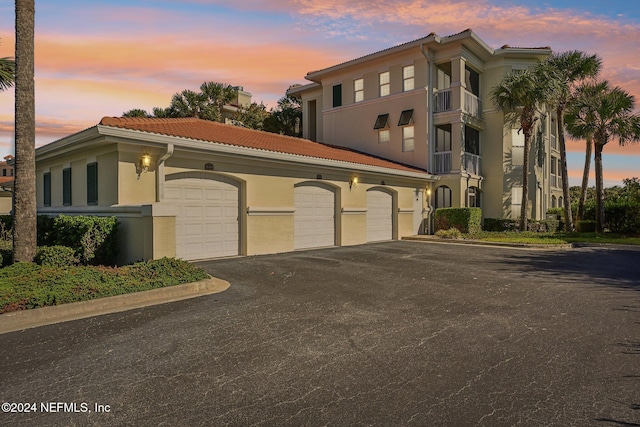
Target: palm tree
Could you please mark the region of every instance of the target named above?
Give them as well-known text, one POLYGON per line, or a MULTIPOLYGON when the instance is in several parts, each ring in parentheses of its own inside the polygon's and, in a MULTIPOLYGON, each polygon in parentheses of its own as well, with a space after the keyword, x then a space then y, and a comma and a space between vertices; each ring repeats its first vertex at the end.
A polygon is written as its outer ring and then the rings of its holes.
POLYGON ((546 67, 550 77, 557 80, 556 91, 550 102, 556 108, 558 132, 558 144, 560 155, 564 209, 564 217, 565 229, 568 233, 573 230, 573 217, 571 211, 571 202, 570 198, 566 150, 563 117, 571 93, 576 83, 590 77, 595 77, 599 72, 602 66, 602 60, 596 55, 588 55, 580 51, 570 51, 552 55, 540 65, 546 67))
POLYGON ((15 93, 15 163, 13 249, 14 262, 23 261, 32 262, 36 252, 36 226, 35 163, 35 106, 34 73, 34 26, 35 0, 15 0, 16 14, 15 93))
POLYGON ((127 111, 122 114, 122 117, 137 118, 146 118, 153 117, 146 111, 147 110, 135 108, 137 109, 132 109, 127 111))
POLYGON ((524 147, 522 185, 522 200, 520 220, 520 231, 527 231, 528 207, 528 187, 530 142, 538 117, 554 90, 555 79, 549 79, 539 68, 535 70, 515 70, 503 76, 502 80, 491 90, 491 95, 496 107, 505 114, 505 123, 511 127, 518 126, 524 135, 524 147))
POLYGON ((605 89, 600 86, 608 84, 606 82, 582 84, 574 91, 569 101, 567 109, 564 116, 565 124, 568 134, 571 138, 580 140, 584 139, 586 143, 584 168, 578 204, 578 210, 576 216, 576 222, 584 219, 585 211, 585 207, 593 147, 594 127, 595 122, 592 113, 593 98, 605 89))
POLYGON ((11 58, 5 57, 0 59, 0 92, 5 90, 13 86, 15 79, 15 61, 11 58))
POLYGON ((209 119, 210 114, 207 110, 206 100, 202 93, 198 93, 191 90, 186 89, 181 92, 173 95, 169 109, 171 117, 191 117, 209 119))
POLYGON ((621 146, 640 141, 640 116, 633 113, 635 102, 634 97, 619 87, 611 88, 607 81, 596 83, 587 83, 580 91, 589 95, 575 99, 575 105, 571 107, 582 112, 587 122, 581 127, 584 134, 592 133, 594 145, 594 157, 596 181, 596 232, 601 233, 604 228, 605 219, 604 204, 604 192, 602 154, 605 145, 616 138, 621 146))

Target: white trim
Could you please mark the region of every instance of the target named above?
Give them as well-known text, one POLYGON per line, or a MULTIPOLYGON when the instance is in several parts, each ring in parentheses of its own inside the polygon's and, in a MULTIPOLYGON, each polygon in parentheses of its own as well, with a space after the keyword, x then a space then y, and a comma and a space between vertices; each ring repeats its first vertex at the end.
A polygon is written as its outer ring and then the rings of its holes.
POLYGON ((247 215, 252 216, 290 216, 294 215, 295 208, 291 207, 247 207, 247 215))
POLYGON ((414 209, 412 208, 398 208, 398 213, 403 213, 401 214, 410 213, 414 214, 414 209))
POLYGON ((368 210, 369 209, 363 208, 348 208, 342 207, 341 211, 343 215, 359 215, 366 214, 368 210))

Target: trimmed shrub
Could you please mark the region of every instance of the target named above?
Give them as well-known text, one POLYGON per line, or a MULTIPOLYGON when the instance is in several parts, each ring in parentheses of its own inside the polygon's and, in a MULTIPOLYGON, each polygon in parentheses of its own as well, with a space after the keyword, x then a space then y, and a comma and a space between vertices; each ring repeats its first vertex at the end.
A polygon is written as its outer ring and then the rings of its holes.
POLYGON ((578 232, 585 233, 591 233, 596 231, 596 221, 590 220, 581 220, 576 223, 576 229, 578 232))
POLYGON ((546 214, 552 215, 556 215, 560 217, 562 217, 564 214, 564 209, 561 207, 557 207, 555 208, 551 208, 547 209, 546 214))
POLYGON ((55 240, 54 227, 54 223, 55 217, 51 216, 43 215, 39 215, 37 218, 37 246, 52 246, 57 245, 55 240))
POLYGON ((86 265, 91 264, 96 265, 113 263, 118 251, 117 242, 117 229, 118 223, 116 217, 80 216, 71 216, 61 215, 53 219, 51 231, 42 230, 43 237, 48 235, 55 245, 67 246, 74 249, 81 263, 86 265))
POLYGON ((434 234, 438 237, 450 239, 458 239, 460 238, 462 234, 457 228, 453 227, 452 228, 445 230, 439 230, 434 234))
POLYGON ((4 248, 0 249, 0 258, 1 262, 0 267, 5 267, 12 264, 13 260, 13 252, 12 248, 4 248))
POLYGON ((436 231, 441 230, 448 230, 453 227, 457 229, 462 233, 477 233, 481 231, 482 212, 480 208, 440 208, 435 211, 435 227, 436 231))
POLYGON ((79 261, 76 256, 76 252, 73 248, 57 245, 59 246, 42 246, 37 249, 36 255, 34 261, 38 264, 43 266, 62 267, 77 265, 79 261))

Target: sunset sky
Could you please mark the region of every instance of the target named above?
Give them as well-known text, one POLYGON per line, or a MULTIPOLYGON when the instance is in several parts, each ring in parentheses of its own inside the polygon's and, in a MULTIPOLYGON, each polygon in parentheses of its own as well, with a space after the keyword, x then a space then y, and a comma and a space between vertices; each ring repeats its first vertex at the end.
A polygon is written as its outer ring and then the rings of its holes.
MULTIPOLYGON (((112 0, 98 1, 58 0, 36 1, 36 93, 37 147, 97 124, 103 116, 118 116, 132 108, 167 107, 173 94, 187 88, 195 90, 206 80, 242 86, 253 95, 253 101, 272 107, 292 83, 306 84, 306 72, 324 68, 433 33, 445 36, 470 28, 492 47, 497 48, 505 44, 527 47, 550 46, 554 51, 579 50, 600 55, 605 63, 602 77, 634 94, 640 110, 640 3, 636 0, 556 0, 535 2, 520 0, 209 0, 112 0)), ((620 147, 614 141, 604 148, 605 185, 621 185, 622 178, 640 176, 640 144, 620 147)), ((13 154, 14 98, 13 89, 0 93, 0 154, 13 154)), ((14 57, 15 31, 14 1, 0 4, 0 57, 14 57)), ((580 181, 584 159, 582 142, 568 141, 571 185, 580 181)))

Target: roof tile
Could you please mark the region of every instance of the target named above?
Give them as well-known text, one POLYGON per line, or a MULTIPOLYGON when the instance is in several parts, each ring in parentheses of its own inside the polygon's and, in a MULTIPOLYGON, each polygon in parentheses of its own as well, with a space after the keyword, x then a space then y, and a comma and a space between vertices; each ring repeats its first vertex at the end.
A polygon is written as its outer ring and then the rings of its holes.
POLYGON ((405 165, 359 152, 351 149, 315 142, 309 140, 239 127, 196 118, 139 118, 105 117, 101 120, 100 125, 140 131, 164 135, 236 146, 315 158, 347 162, 356 164, 379 167, 410 172, 427 173, 425 170, 405 165))

